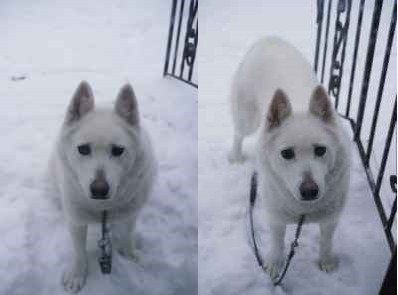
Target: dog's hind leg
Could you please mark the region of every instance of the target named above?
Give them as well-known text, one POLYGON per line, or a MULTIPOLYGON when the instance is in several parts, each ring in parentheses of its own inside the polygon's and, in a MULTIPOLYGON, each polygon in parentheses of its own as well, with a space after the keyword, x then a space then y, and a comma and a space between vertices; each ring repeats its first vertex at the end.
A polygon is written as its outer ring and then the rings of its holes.
POLYGON ((242 93, 238 94, 233 94, 231 97, 232 114, 234 130, 233 145, 228 157, 229 163, 240 162, 244 162, 246 158, 245 157, 242 151, 242 148, 244 137, 248 136, 256 131, 256 130, 260 124, 260 115, 256 100, 247 93, 242 93))
POLYGON ((86 280, 87 274, 87 262, 86 249, 87 229, 87 225, 82 226, 78 226, 70 224, 69 229, 72 240, 73 247, 75 256, 69 269, 66 270, 63 275, 62 280, 63 285, 66 291, 75 293, 79 291, 84 285, 86 280))
POLYGON ((334 270, 337 266, 337 259, 332 252, 332 248, 333 236, 337 225, 335 221, 330 221, 326 222, 320 222, 320 231, 321 235, 320 242, 320 251, 319 266, 322 271, 329 272, 334 270))
POLYGON ((228 156, 228 159, 230 163, 232 163, 236 162, 240 163, 245 161, 245 158, 242 152, 242 148, 244 136, 241 135, 235 131, 232 148, 228 156))

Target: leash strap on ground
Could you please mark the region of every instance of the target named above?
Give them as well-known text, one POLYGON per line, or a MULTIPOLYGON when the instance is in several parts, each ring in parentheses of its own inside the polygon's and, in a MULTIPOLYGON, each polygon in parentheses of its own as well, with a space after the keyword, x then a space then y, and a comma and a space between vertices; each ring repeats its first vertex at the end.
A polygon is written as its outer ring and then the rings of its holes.
POLYGON ((256 198, 257 194, 257 172, 253 172, 251 180, 250 193, 250 205, 249 212, 250 222, 252 241, 253 241, 254 253, 256 257, 258 263, 261 268, 264 268, 264 264, 259 252, 256 240, 255 238, 253 220, 253 211, 256 198))
POLYGON ((101 272, 104 274, 110 274, 112 265, 112 247, 111 240, 109 232, 108 224, 107 223, 108 213, 106 210, 102 212, 102 236, 100 240, 98 242, 98 246, 100 249, 100 255, 98 259, 99 265, 100 263, 101 272))
MULTIPOLYGON (((260 255, 255 237, 254 231, 253 212, 257 194, 258 180, 258 176, 257 172, 253 172, 251 179, 250 194, 250 203, 249 214, 251 231, 251 235, 253 243, 254 251, 255 256, 260 267, 265 270, 264 262, 260 255)), ((287 257, 283 270, 280 275, 277 279, 273 281, 274 285, 280 285, 283 279, 286 274, 292 259, 295 254, 295 249, 298 245, 298 240, 301 233, 301 229, 303 224, 305 220, 305 214, 300 215, 295 234, 295 238, 291 244, 290 251, 287 257)))
POLYGON ((305 215, 300 215, 298 224, 296 229, 294 241, 291 244, 290 251, 288 255, 282 272, 275 282, 274 280, 274 286, 279 285, 280 285, 289 267, 291 261, 295 254, 295 249, 298 245, 298 239, 301 233, 301 229, 305 219, 305 215))

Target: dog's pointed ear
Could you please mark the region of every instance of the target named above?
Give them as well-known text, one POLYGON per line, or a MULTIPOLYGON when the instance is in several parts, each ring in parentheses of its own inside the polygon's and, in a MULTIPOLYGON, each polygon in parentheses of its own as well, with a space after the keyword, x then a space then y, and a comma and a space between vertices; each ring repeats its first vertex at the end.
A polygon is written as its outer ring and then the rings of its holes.
POLYGON ((289 100, 285 92, 284 93, 281 89, 277 89, 275 92, 270 105, 269 108, 267 116, 267 129, 270 130, 277 127, 287 118, 291 115, 292 111, 291 105, 289 100))
POLYGON ((69 106, 67 112, 65 120, 66 124, 70 124, 81 119, 85 114, 94 109, 94 98, 92 90, 88 82, 84 81, 81 81, 76 90, 73 96, 69 106))
POLYGON ((135 94, 131 85, 126 83, 121 89, 116 100, 115 108, 115 112, 122 118, 127 122, 132 125, 137 126, 139 125, 139 118, 138 105, 135 94))
POLYGON ((323 121, 327 123, 332 123, 334 119, 334 111, 328 95, 326 91, 323 86, 319 85, 314 89, 310 101, 309 109, 310 113, 321 119, 323 121))

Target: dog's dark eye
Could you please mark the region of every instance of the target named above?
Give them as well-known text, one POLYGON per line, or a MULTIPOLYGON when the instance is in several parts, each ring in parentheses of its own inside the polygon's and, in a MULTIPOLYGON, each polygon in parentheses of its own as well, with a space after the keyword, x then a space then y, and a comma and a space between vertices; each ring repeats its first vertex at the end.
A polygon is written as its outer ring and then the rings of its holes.
POLYGON ((324 146, 315 146, 314 148, 314 152, 315 156, 320 157, 324 156, 326 152, 326 147, 324 146))
POLYGON ((86 156, 91 154, 91 149, 89 144, 78 145, 78 150, 80 154, 86 156))
POLYGON ((293 148, 289 148, 285 149, 281 151, 281 155, 284 159, 289 160, 293 159, 295 156, 295 154, 293 148))
POLYGON ((118 157, 122 155, 124 151, 124 147, 113 145, 111 151, 112 156, 118 157))

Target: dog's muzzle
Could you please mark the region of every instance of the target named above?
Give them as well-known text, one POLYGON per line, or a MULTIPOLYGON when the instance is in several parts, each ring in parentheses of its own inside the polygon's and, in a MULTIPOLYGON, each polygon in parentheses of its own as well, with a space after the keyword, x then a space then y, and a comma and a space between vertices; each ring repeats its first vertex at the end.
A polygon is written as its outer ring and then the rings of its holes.
POLYGON ((307 179, 303 181, 299 188, 302 199, 302 200, 307 201, 312 201, 317 199, 319 194, 319 189, 317 184, 312 180, 309 180, 307 179))
POLYGON ((104 200, 109 198, 109 194, 108 196, 109 190, 109 184, 104 180, 99 180, 97 179, 93 181, 90 186, 90 190, 92 195, 91 198, 95 199, 104 200))

